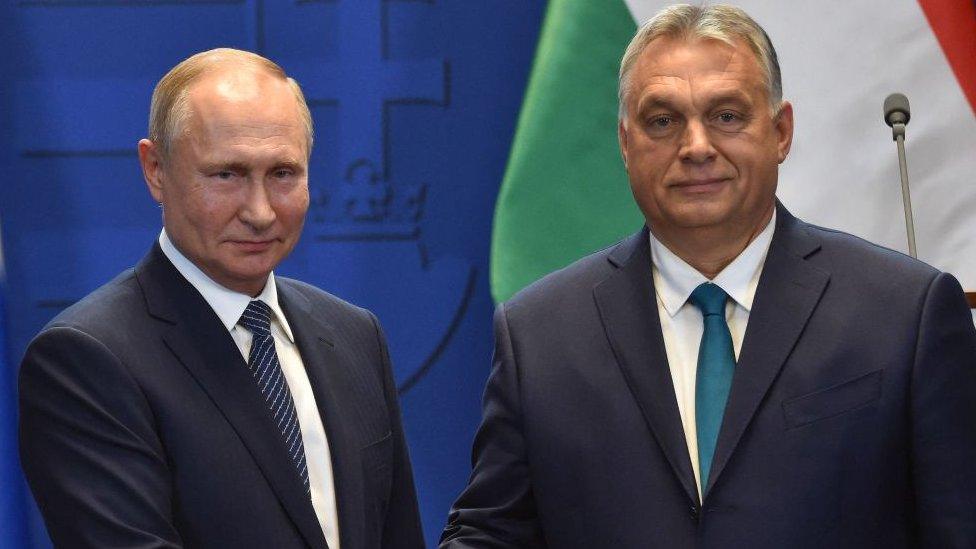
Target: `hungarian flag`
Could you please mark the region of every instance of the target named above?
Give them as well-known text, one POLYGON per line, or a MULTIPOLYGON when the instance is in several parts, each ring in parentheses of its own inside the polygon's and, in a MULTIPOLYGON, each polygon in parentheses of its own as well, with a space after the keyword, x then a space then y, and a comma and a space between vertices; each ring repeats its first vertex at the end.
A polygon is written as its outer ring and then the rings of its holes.
MULTIPOLYGON (((908 252, 896 147, 882 114, 882 101, 891 92, 906 93, 912 105, 906 143, 919 258, 958 277, 968 292, 976 292, 976 11, 973 0, 862 0, 847 2, 785 2, 773 0, 743 0, 736 3, 766 29, 777 51, 782 69, 784 98, 794 104, 795 132, 792 151, 780 170, 778 196, 793 213, 809 222, 849 232, 892 249, 908 252)), ((622 53, 639 24, 670 3, 657 0, 550 0, 504 180, 497 202, 491 256, 491 283, 494 300, 501 301, 538 278, 637 230, 644 221, 631 196, 617 144, 617 72, 622 53)))

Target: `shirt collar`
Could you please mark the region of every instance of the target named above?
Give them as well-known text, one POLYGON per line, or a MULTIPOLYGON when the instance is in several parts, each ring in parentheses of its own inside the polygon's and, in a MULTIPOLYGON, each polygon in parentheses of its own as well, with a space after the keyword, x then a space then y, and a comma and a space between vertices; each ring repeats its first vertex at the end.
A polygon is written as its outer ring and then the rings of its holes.
POLYGON ((245 294, 233 291, 217 283, 202 271, 179 251, 169 238, 164 228, 158 239, 161 250, 181 274, 202 296, 215 312, 228 331, 232 331, 249 303, 253 299, 261 300, 267 304, 274 314, 274 318, 290 342, 294 343, 293 334, 280 306, 273 272, 269 274, 266 285, 260 294, 253 298, 245 294))
MULTIPOLYGON (((776 214, 775 208, 772 217, 765 227, 742 252, 711 281, 720 287, 740 306, 747 311, 751 309, 763 265, 771 242, 775 226, 776 214)), ((669 315, 673 317, 687 301, 694 289, 701 284, 708 281, 706 277, 675 254, 654 237, 653 232, 649 232, 649 236, 654 276, 655 290, 669 315)))

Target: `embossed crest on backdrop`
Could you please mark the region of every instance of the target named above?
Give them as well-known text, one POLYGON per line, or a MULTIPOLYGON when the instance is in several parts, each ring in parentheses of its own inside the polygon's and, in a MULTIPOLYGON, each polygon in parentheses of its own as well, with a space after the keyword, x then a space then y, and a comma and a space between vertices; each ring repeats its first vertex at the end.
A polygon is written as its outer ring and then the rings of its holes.
MULTIPOLYGON (((321 106, 337 108, 337 167, 323 166, 321 172, 338 176, 315 179, 306 233, 321 250, 321 256, 309 260, 310 281, 374 311, 382 321, 390 344, 398 386, 403 393, 416 383, 435 362, 464 313, 474 287, 474 267, 460 258, 432 258, 427 255, 422 228, 426 201, 432 189, 427 182, 400 179, 390 165, 390 150, 397 145, 390 132, 390 109, 406 105, 431 109, 433 115, 450 106, 450 73, 447 59, 394 61, 389 50, 388 1, 338 2, 338 48, 334 62, 303 69, 328 75, 317 79, 312 72, 302 82, 313 114, 321 106)), ((437 162, 435 150, 430 157, 421 161, 437 162)), ((423 126, 411 130, 423 133, 423 126)))

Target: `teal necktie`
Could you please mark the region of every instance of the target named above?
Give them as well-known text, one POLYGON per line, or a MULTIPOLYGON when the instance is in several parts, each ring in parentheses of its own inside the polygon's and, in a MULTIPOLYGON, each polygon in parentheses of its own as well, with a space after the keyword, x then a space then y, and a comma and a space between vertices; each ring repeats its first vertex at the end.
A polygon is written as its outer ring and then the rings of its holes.
POLYGON ((701 485, 703 495, 708 483, 712 460, 734 374, 735 359, 731 335, 725 317, 725 307, 728 295, 718 286, 709 282, 700 285, 693 291, 689 299, 703 314, 703 333, 700 344, 697 367, 696 390, 696 425, 701 485))

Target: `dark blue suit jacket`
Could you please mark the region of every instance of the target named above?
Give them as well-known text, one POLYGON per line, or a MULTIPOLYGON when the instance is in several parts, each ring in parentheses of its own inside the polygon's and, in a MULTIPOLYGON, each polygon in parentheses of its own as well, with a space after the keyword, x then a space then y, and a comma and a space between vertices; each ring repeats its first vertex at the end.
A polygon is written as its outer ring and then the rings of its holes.
MULTIPOLYGON (((155 246, 144 261, 57 316, 31 343, 20 371, 20 436, 22 464, 55 545, 66 547, 327 547, 323 533, 260 393, 236 345, 209 305, 155 246)), ((340 539, 343 549, 423 547, 413 483, 385 341, 373 315, 303 283, 277 277, 279 300, 294 333, 329 439, 337 494, 340 539)))
POLYGON ((483 405, 484 418, 474 444, 472 479, 451 512, 442 547, 666 548, 931 547, 976 547, 976 333, 959 284, 950 276, 903 255, 838 232, 806 225, 780 207, 775 232, 752 308, 714 458, 712 476, 700 506, 674 394, 657 312, 647 229, 539 281, 499 308, 495 317, 496 351, 483 405))

